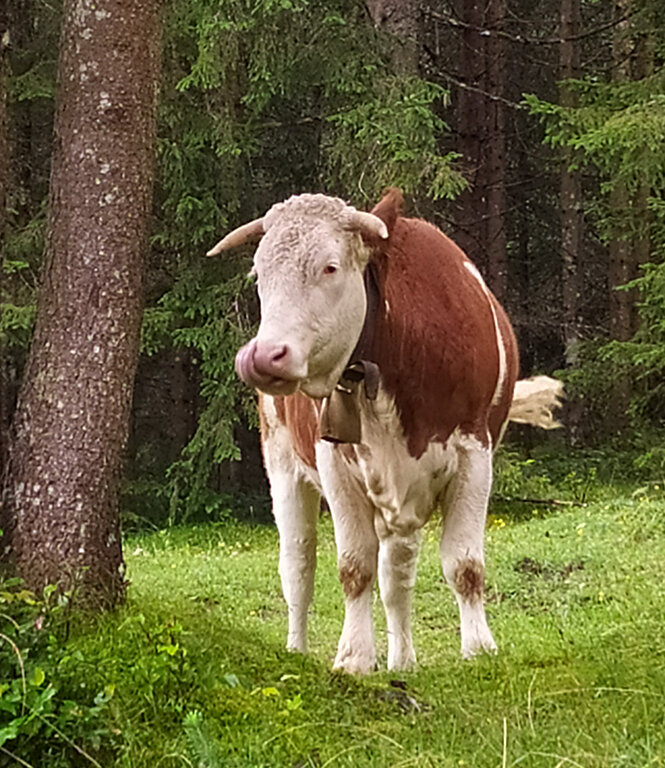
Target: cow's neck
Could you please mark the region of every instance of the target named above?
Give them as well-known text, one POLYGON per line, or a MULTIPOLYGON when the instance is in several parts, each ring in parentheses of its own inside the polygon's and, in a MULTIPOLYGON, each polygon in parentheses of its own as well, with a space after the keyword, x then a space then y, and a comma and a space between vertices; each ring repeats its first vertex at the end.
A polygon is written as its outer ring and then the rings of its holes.
POLYGON ((321 412, 319 429, 322 439, 336 443, 349 443, 356 444, 361 442, 360 387, 364 383, 364 393, 368 399, 373 400, 377 397, 380 380, 380 372, 377 363, 370 359, 372 351, 376 321, 382 302, 376 265, 370 260, 364 271, 364 282, 366 298, 366 310, 364 323, 360 336, 338 383, 330 396, 325 398, 321 412))

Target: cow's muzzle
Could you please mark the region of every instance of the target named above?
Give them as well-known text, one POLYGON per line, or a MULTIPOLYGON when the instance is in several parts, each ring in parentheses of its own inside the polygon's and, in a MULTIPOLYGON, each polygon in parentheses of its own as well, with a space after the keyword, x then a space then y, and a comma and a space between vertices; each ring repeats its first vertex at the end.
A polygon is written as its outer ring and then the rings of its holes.
POLYGON ((235 369, 239 377, 247 384, 271 395, 289 395, 296 391, 301 377, 295 375, 295 364, 294 355, 289 345, 269 342, 260 342, 255 338, 239 350, 235 359, 235 369))

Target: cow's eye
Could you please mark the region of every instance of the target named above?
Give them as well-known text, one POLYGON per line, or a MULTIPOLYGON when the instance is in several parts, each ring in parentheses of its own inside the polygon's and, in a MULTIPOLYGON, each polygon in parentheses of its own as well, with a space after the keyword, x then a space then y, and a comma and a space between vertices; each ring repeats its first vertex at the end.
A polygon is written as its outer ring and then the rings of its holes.
POLYGON ((329 275, 334 274, 337 270, 337 266, 333 264, 328 264, 330 265, 325 266, 323 270, 323 274, 329 275))

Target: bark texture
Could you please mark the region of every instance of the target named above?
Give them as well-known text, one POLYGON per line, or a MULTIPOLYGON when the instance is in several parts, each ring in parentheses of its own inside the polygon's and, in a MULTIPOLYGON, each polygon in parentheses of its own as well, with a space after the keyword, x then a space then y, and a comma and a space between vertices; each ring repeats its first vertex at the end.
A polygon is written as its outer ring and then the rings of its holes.
POLYGON ((463 25, 461 39, 460 62, 460 83, 457 89, 457 128, 459 150, 462 156, 463 170, 469 186, 458 198, 460 211, 456 219, 455 240, 475 263, 486 273, 487 263, 484 251, 484 218, 482 212, 482 169, 482 151, 486 128, 486 101, 482 90, 484 79, 484 41, 481 35, 484 16, 480 0, 458 0, 456 5, 457 15, 463 25))
POLYGON ((155 109, 160 57, 160 0, 126 3, 121 0, 65 0, 58 75, 59 83, 50 192, 49 228, 35 334, 14 421, 3 515, 11 558, 30 587, 40 589, 49 582, 76 589, 81 601, 97 606, 115 604, 124 594, 124 571, 117 508, 118 483, 128 426, 142 310, 142 288, 151 200, 155 131, 155 109))
MULTIPOLYGON (((640 267, 649 261, 651 253, 652 244, 648 234, 652 225, 652 217, 649 210, 648 199, 651 193, 650 185, 646 182, 639 185, 634 194, 634 207, 639 228, 634 234, 633 251, 634 257, 633 278, 640 276, 640 267)), ((646 29, 636 36, 634 48, 634 56, 632 76, 634 80, 640 80, 652 76, 654 72, 654 39, 652 33, 646 29)), ((629 294, 631 301, 631 330, 633 334, 639 329, 638 295, 634 288, 629 294)))
POLYGON ((422 44, 423 0, 366 0, 366 6, 374 24, 378 28, 392 35, 395 43, 392 52, 392 69, 395 73, 404 75, 417 76, 419 71, 419 61, 422 44))
MULTIPOLYGON (((569 365, 575 364, 575 350, 580 334, 579 310, 581 265, 580 261, 582 238, 582 192, 579 172, 571 169, 574 159, 574 151, 568 147, 562 149, 560 184, 562 291, 563 330, 566 360, 569 365)), ((575 94, 566 81, 579 77, 579 47, 575 39, 579 32, 580 9, 578 0, 562 0, 560 22, 560 77, 559 100, 562 107, 576 107, 575 94)))
MULTIPOLYGON (((626 229, 625 214, 630 204, 630 197, 628 191, 623 183, 617 182, 610 195, 610 206, 614 228, 609 247, 609 277, 610 337, 624 342, 631 337, 632 323, 631 297, 628 292, 615 290, 619 286, 625 285, 633 276, 632 262, 633 258, 630 236, 626 229)), ((629 13, 630 9, 630 0, 615 0, 614 6, 615 18, 624 20, 617 23, 614 31, 612 53, 613 62, 612 77, 615 83, 627 82, 630 77, 630 53, 631 49, 629 13)))
POLYGON ((457 128, 460 150, 469 187, 459 198, 460 209, 454 238, 485 275, 490 288, 501 301, 504 296, 507 266, 505 220, 506 204, 506 126, 504 97, 506 78, 506 43, 503 31, 506 14, 506 0, 457 0, 457 14, 462 30, 460 58, 460 80, 457 90, 457 128))
POLYGON ((507 266, 505 216, 507 207, 505 183, 506 171, 506 134, 505 103, 506 40, 502 35, 506 13, 506 0, 489 0, 486 10, 486 22, 490 33, 485 42, 486 59, 487 127, 488 135, 486 145, 486 193, 485 197, 486 213, 485 235, 488 265, 487 276, 489 286, 499 301, 504 301, 507 266))
MULTIPOLYGON (((4 241, 6 222, 8 175, 7 105, 7 57, 9 45, 9 24, 7 4, 3 2, 0 6, 0 264, 4 250, 4 241)), ((3 477, 6 462, 7 408, 7 394, 4 345, 0 337, 0 478, 3 477)), ((2 272, 0 268, 0 289, 2 289, 2 272)))

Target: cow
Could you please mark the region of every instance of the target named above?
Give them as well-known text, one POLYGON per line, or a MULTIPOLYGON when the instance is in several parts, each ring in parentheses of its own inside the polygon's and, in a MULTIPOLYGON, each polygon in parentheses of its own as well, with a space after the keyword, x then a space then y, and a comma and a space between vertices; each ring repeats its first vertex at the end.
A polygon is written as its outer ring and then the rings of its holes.
POLYGON ((510 419, 551 428, 562 385, 548 376, 517 383, 518 351, 511 323, 472 262, 441 230, 423 220, 404 217, 402 192, 390 188, 371 212, 359 211, 336 197, 302 193, 272 207, 264 216, 233 231, 207 253, 213 255, 246 242, 260 240, 254 259, 261 314, 257 335, 237 352, 235 367, 241 379, 258 390, 262 447, 280 542, 279 570, 288 612, 288 649, 307 652, 307 612, 312 599, 321 496, 325 497, 333 520, 340 579, 345 598, 345 617, 333 668, 365 674, 376 668, 371 594, 377 577, 386 616, 389 670, 412 668, 416 662, 411 629, 411 604, 423 527, 437 507, 442 509, 444 522, 440 544, 441 570, 458 603, 461 623, 461 652, 465 658, 497 649, 484 612, 484 529, 492 479, 492 456, 510 419))

